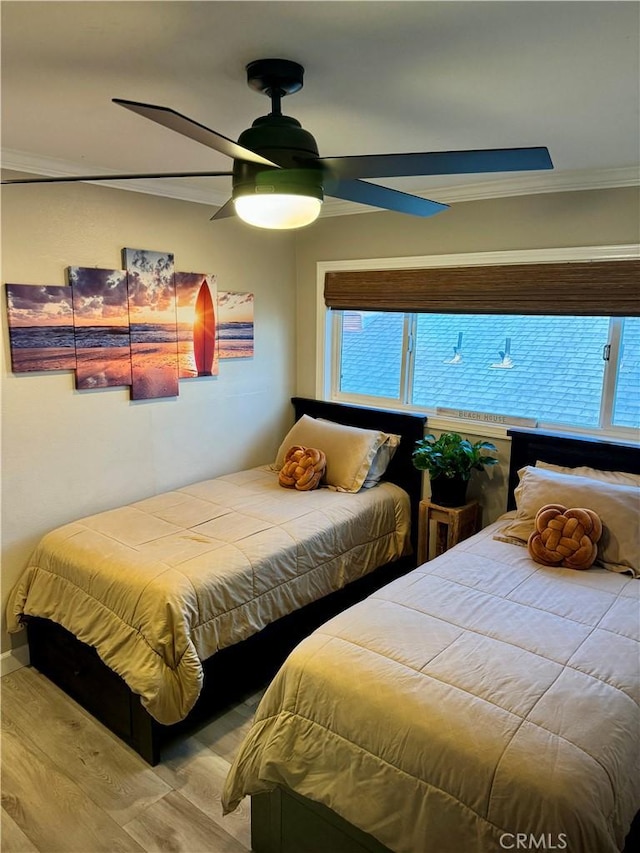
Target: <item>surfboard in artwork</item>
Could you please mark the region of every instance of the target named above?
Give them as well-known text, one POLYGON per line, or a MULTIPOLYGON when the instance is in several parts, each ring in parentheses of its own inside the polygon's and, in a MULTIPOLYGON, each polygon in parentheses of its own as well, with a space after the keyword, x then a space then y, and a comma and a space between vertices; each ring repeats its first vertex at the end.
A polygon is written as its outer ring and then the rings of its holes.
POLYGON ((209 287, 206 281, 203 281, 196 300, 194 326, 193 324, 193 337, 194 357, 198 376, 211 376, 215 351, 216 336, 215 325, 215 311, 209 287))
POLYGON ((175 273, 178 320, 179 375, 182 378, 218 375, 218 342, 216 332, 216 311, 217 295, 216 276, 211 274, 180 272, 175 273))

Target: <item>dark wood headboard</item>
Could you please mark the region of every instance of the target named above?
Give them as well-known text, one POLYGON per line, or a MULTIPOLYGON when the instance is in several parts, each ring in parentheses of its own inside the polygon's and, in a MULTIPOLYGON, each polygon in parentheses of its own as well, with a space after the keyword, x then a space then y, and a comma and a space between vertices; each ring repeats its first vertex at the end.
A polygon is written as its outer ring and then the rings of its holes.
POLYGON ((528 465, 535 465, 537 460, 568 467, 575 467, 585 465, 601 470, 625 471, 631 473, 640 473, 640 445, 603 439, 529 429, 511 428, 508 433, 512 440, 510 462, 508 502, 507 509, 515 509, 514 489, 518 484, 518 469, 528 465))
POLYGON ((393 482, 407 491, 411 499, 412 517, 412 540, 415 554, 417 551, 417 536, 419 503, 422 497, 423 474, 412 465, 412 455, 416 442, 424 436, 427 417, 422 415, 343 404, 300 397, 292 397, 296 420, 305 414, 315 418, 322 418, 351 426, 368 429, 375 429, 400 435, 402 439, 383 479, 393 482))

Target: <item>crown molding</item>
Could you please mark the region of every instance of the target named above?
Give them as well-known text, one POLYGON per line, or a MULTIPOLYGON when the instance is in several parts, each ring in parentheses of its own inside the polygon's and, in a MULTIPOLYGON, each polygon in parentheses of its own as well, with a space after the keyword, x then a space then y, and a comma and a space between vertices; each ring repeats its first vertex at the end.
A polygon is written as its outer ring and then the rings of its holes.
MULTIPOLYGON (((621 167, 617 168, 553 172, 450 186, 443 186, 412 190, 415 195, 447 203, 451 203, 536 194, 603 189, 636 186, 640 185, 640 169, 636 167, 621 167)), ((148 179, 141 181, 107 181, 93 182, 101 186, 165 197, 217 207, 228 201, 228 194, 208 189, 199 190, 192 185, 179 184, 179 179, 167 180, 148 179)), ((89 172, 108 174, 110 170, 98 167, 84 166, 79 170, 78 164, 53 158, 43 157, 9 149, 2 149, 1 164, 3 169, 50 177, 74 177, 89 172)), ((323 205, 321 217, 351 215, 358 213, 381 212, 377 208, 334 199, 327 199, 323 205)))
MULTIPOLYGON (((228 194, 210 190, 200 190, 193 186, 178 183, 180 179, 148 179, 144 180, 87 182, 95 185, 136 192, 219 207, 228 200, 228 194)), ((1 152, 1 163, 2 169, 47 177, 74 177, 89 173, 98 174, 109 174, 113 170, 86 165, 79 168, 77 163, 46 157, 36 156, 23 152, 3 148, 1 152)))
MULTIPOLYGON (((415 195, 445 203, 452 203, 518 196, 561 192, 594 190, 635 186, 640 186, 640 167, 620 167, 607 169, 579 170, 560 172, 548 172, 538 175, 528 175, 511 178, 485 181, 456 186, 442 186, 413 191, 415 195)), ((375 208, 337 200, 324 201, 322 215, 330 216, 349 215, 356 213, 376 212, 375 208)))

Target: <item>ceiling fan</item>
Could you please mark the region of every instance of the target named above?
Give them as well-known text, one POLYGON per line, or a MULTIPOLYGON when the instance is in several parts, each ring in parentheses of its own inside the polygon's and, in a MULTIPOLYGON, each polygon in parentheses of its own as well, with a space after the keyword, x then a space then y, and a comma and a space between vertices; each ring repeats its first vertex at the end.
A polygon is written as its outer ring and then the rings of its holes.
POLYGON ((261 59, 246 66, 248 85, 271 99, 271 113, 256 119, 235 142, 170 108, 116 98, 112 102, 233 158, 233 171, 94 175, 3 180, 1 184, 44 183, 162 178, 231 176, 233 197, 215 213, 212 220, 236 215, 250 224, 267 228, 294 228, 309 224, 318 216, 325 195, 393 211, 424 217, 441 212, 447 205, 376 184, 361 179, 551 169, 553 165, 547 147, 539 147, 328 157, 320 157, 315 139, 296 119, 282 114, 281 99, 297 92, 303 87, 304 68, 296 62, 282 59, 261 59))

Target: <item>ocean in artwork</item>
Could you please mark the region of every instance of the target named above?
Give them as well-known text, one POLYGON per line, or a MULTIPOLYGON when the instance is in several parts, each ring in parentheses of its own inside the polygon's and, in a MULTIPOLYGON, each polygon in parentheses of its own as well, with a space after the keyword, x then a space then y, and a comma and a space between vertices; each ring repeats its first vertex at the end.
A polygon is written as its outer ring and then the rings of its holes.
MULTIPOLYGON (((175 352, 176 332, 176 324, 131 323, 130 328, 131 345, 135 344, 144 345, 148 347, 169 343, 174 345, 175 352)), ((162 347, 158 346, 158 352, 162 351, 162 347)))
POLYGON ((7 284, 6 289, 8 321, 12 368, 14 372, 67 370, 76 368, 76 359, 73 324, 71 288, 66 286, 7 284))
POLYGON ((9 334, 12 368, 13 372, 43 371, 72 369, 76 367, 74 336, 74 326, 58 326, 34 326, 10 327, 9 334))
POLYGON ((77 348, 128 348, 130 344, 129 333, 129 327, 128 326, 93 326, 85 328, 80 327, 75 329, 75 340, 77 348))
POLYGON ((80 390, 131 385, 131 358, 127 294, 127 273, 122 270, 76 267, 70 267, 68 272, 73 294, 73 303, 76 355, 76 387, 80 390))
POLYGON ((220 323, 217 328, 219 340, 219 346, 220 358, 243 357, 250 357, 254 355, 254 324, 247 322, 230 322, 228 323, 220 323))
POLYGON ((218 318, 217 331, 219 342, 219 358, 254 357, 254 294, 249 292, 218 291, 218 318))
POLYGON ((80 390, 131 385, 131 354, 128 327, 96 327, 75 329, 76 351, 76 387, 80 390))

